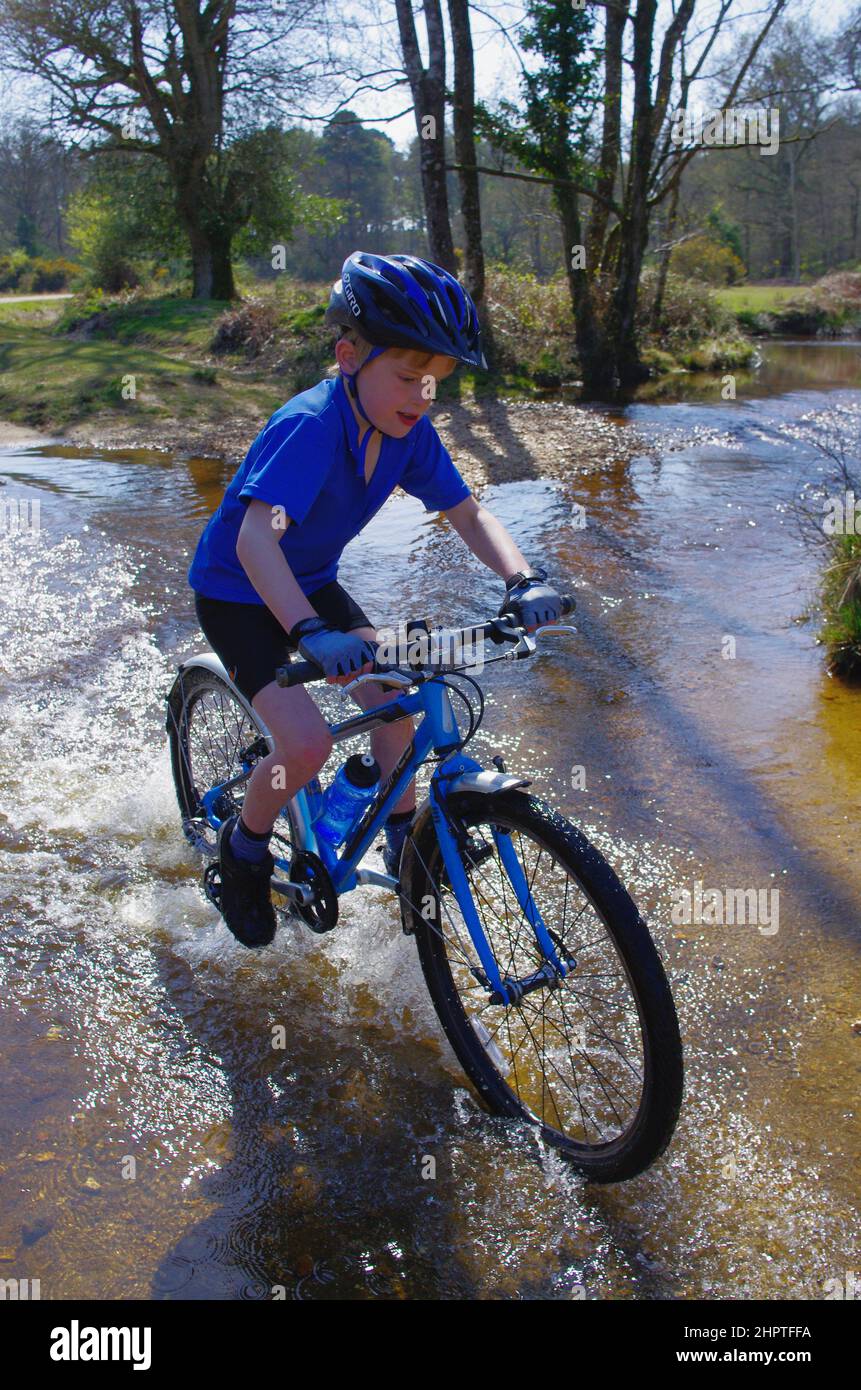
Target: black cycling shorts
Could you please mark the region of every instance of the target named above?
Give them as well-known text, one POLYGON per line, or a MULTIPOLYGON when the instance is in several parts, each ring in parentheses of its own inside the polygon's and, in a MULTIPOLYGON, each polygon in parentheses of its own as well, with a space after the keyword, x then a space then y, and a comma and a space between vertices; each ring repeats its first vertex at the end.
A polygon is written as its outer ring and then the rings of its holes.
MULTIPOLYGON (((239 689, 249 701, 265 686, 275 680, 276 668, 286 663, 296 646, 267 605, 223 600, 209 597, 195 591, 195 607, 199 624, 206 638, 239 689)), ((318 614, 333 627, 345 631, 360 627, 375 627, 358 604, 337 581, 332 581, 308 595, 308 601, 318 614)))

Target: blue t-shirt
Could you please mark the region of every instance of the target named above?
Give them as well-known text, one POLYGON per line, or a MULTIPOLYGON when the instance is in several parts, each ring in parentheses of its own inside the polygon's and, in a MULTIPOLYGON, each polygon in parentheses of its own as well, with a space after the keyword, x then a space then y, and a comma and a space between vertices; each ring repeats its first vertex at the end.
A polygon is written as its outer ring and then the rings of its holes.
POLYGON ((250 497, 283 507, 291 522, 278 541, 302 592, 307 595, 336 578, 342 549, 363 529, 398 485, 422 501, 427 510, 442 511, 452 508, 470 495, 470 488, 462 478, 429 419, 422 416, 403 439, 383 434, 378 459, 368 484, 359 457, 359 427, 349 402, 342 377, 329 378, 292 398, 272 416, 251 447, 200 538, 187 576, 191 587, 208 597, 259 604, 263 602, 236 556, 236 542, 250 497))

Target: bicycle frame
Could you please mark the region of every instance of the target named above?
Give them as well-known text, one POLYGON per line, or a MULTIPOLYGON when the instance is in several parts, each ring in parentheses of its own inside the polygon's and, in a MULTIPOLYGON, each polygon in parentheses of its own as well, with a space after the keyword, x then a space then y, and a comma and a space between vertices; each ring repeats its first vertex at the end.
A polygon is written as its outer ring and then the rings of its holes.
MULTIPOLYGON (((556 983, 568 974, 569 963, 560 959, 529 888, 509 835, 494 825, 492 831, 496 847, 521 910, 533 930, 546 964, 527 981, 504 981, 478 915, 458 848, 448 823, 445 800, 457 782, 483 770, 480 764, 457 748, 461 738, 449 690, 443 682, 431 677, 410 694, 405 692, 382 705, 328 726, 335 744, 380 725, 415 715, 422 716, 412 739, 339 852, 315 832, 315 823, 322 806, 322 790, 316 776, 290 799, 297 849, 313 851, 323 863, 339 897, 366 882, 394 887, 394 881, 387 876, 357 867, 416 771, 431 752, 444 756, 432 775, 429 792, 430 808, 446 871, 479 958, 493 1003, 514 1003, 527 989, 556 983)), ((244 782, 253 768, 249 769, 206 793, 202 800, 211 824, 217 829, 221 822, 213 809, 223 792, 244 782)), ((289 873, 289 862, 276 857, 276 867, 289 873)), ((523 785, 527 779, 510 777, 508 786, 523 785)))

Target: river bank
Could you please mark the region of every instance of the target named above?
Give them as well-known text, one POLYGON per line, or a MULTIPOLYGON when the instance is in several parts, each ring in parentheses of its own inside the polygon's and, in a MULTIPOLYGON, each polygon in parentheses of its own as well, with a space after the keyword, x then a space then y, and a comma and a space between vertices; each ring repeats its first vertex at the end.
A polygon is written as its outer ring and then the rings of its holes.
MULTIPOLYGON (((322 323, 321 287, 285 284, 233 305, 187 300, 174 295, 80 296, 62 306, 41 301, 0 306, 0 418, 75 446, 167 450, 174 454, 216 457, 236 466, 270 415, 291 397, 322 379, 332 360, 332 333, 322 323)), ((575 365, 570 360, 572 332, 560 286, 519 286, 515 312, 501 309, 494 354, 497 369, 489 376, 464 371, 442 384, 431 417, 471 487, 538 476, 560 477, 593 464, 594 458, 622 441, 608 412, 578 403, 575 365)), ((668 350, 651 343, 645 356, 655 368, 649 391, 671 398, 693 372, 718 399, 726 371, 742 371, 754 364, 755 348, 744 339, 722 336, 708 314, 699 315, 697 336, 668 350)))
MULTIPOLYGON (((601 413, 562 402, 509 402, 487 398, 477 402, 440 404, 430 412, 433 424, 469 486, 478 493, 489 485, 541 477, 561 479, 591 468, 609 453, 621 459, 627 458, 638 443, 631 431, 621 431, 616 422, 601 413)), ((215 422, 210 419, 163 423, 145 420, 122 422, 105 413, 69 426, 56 435, 0 419, 0 447, 55 442, 96 449, 169 451, 173 456, 221 459, 230 466, 238 466, 268 416, 236 418, 215 422)))

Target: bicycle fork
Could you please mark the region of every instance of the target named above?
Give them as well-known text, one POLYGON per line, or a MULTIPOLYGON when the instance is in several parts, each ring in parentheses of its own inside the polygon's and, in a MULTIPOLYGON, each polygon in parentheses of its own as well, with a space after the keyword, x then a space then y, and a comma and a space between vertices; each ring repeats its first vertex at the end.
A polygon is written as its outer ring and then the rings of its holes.
POLYGON ((444 806, 432 781, 430 789, 431 813, 448 876, 482 967, 472 972, 482 985, 490 990, 489 1002, 495 1004, 516 1004, 526 995, 540 988, 555 988, 576 965, 576 960, 563 951, 564 960, 560 960, 551 930, 545 924, 535 902, 508 832, 492 824, 492 833, 499 856, 521 910, 534 933, 545 962, 538 970, 522 978, 502 977, 492 948, 487 939, 474 902, 471 889, 444 806))

